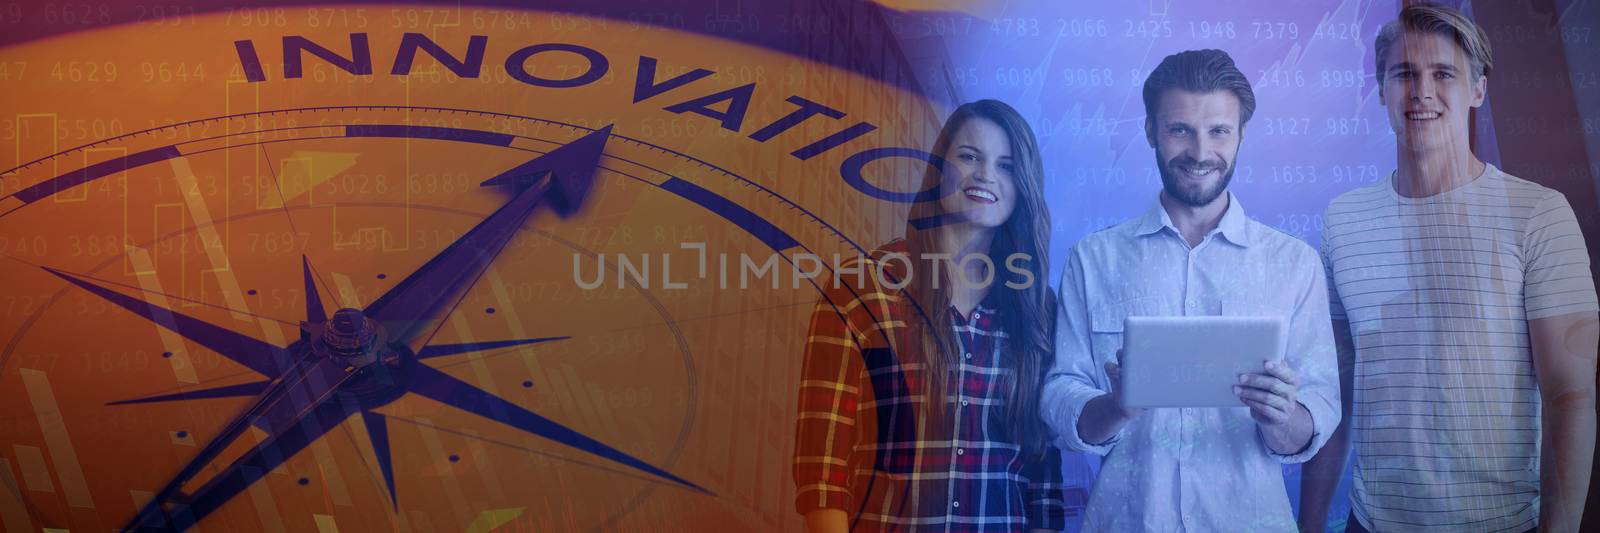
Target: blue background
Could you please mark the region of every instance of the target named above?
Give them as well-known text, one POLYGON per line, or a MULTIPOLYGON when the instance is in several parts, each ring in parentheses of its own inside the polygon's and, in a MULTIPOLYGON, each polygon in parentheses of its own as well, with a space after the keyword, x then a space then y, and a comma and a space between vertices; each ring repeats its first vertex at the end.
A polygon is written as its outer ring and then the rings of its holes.
MULTIPOLYGON (((1160 184, 1153 153, 1144 136, 1141 88, 1146 75, 1167 55, 1188 49, 1215 48, 1227 51, 1254 85, 1258 110, 1246 129, 1231 188, 1252 218, 1319 246, 1323 209, 1336 195, 1380 180, 1395 169, 1394 137, 1375 86, 1372 41, 1380 27, 1399 11, 1399 0, 1268 1, 1260 0, 1180 1, 1175 0, 1011 2, 947 17, 921 20, 917 28, 899 32, 909 48, 944 47, 942 51, 913 53, 920 80, 937 80, 929 97, 948 106, 988 97, 1012 104, 1033 124, 1043 154, 1053 226, 1050 254, 1052 284, 1056 283, 1069 248, 1087 234, 1144 212, 1155 200, 1160 184)), ((1587 27, 1577 28, 1573 21, 1593 19, 1600 7, 1577 0, 1555 2, 1567 30, 1582 30, 1582 46, 1568 45, 1573 77, 1596 63, 1587 27)), ((1070 453, 1065 467, 1068 483, 1086 493, 1098 468, 1097 458, 1070 453)), ((1479 110, 1476 134, 1479 158, 1499 164, 1487 108, 1479 110)), ((1331 530, 1342 530, 1348 511, 1348 465, 1330 514, 1331 530)), ((1284 468, 1290 500, 1299 513, 1299 466, 1284 468)), ((1593 112, 1596 96, 1580 93, 1580 108, 1593 112)), ((1592 162, 1600 136, 1590 134, 1588 140, 1592 162)), ((1067 531, 1077 531, 1077 516, 1067 531)))

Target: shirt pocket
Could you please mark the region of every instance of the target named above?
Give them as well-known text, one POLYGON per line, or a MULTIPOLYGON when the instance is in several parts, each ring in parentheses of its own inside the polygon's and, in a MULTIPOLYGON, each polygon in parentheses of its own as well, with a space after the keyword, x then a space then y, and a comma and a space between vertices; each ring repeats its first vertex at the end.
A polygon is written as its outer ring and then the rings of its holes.
POLYGON ((1159 299, 1155 297, 1138 297, 1118 302, 1099 305, 1091 314, 1091 344, 1096 360, 1100 362, 1119 362, 1115 353, 1123 347, 1125 322, 1129 316, 1163 316, 1173 314, 1164 312, 1161 308, 1159 299))

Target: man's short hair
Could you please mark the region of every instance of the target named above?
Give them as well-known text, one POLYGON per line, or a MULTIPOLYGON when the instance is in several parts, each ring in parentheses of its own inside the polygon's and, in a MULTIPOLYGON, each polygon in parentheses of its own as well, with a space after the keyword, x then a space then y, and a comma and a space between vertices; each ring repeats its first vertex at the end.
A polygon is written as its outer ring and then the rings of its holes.
POLYGON ((1152 121, 1157 114, 1161 96, 1167 90, 1174 89, 1203 94, 1215 91, 1228 91, 1239 99, 1240 107, 1240 124, 1241 128, 1253 115, 1256 103, 1252 87, 1246 76, 1238 69, 1230 56, 1224 51, 1212 49, 1186 51, 1168 56, 1150 73, 1143 86, 1143 98, 1147 116, 1152 121))
POLYGON ((1389 50, 1405 32, 1442 35, 1448 37, 1466 52, 1471 65, 1473 83, 1477 83, 1480 77, 1487 76, 1492 68, 1491 47, 1487 36, 1482 29, 1458 10, 1432 2, 1424 2, 1406 6, 1400 12, 1396 20, 1390 21, 1383 26, 1375 39, 1374 48, 1376 56, 1376 79, 1381 89, 1385 77, 1389 50))

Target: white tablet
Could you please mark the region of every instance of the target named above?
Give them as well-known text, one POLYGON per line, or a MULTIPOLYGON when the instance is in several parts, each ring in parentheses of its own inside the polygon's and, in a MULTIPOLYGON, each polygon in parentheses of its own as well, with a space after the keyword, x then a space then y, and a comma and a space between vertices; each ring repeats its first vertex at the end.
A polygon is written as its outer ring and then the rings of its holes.
POLYGON ((1286 346, 1286 326, 1284 317, 1256 316, 1168 316, 1164 317, 1128 317, 1125 322, 1124 343, 1121 365, 1122 401, 1125 407, 1234 407, 1244 405, 1231 390, 1241 373, 1262 371, 1265 360, 1281 360, 1286 346))

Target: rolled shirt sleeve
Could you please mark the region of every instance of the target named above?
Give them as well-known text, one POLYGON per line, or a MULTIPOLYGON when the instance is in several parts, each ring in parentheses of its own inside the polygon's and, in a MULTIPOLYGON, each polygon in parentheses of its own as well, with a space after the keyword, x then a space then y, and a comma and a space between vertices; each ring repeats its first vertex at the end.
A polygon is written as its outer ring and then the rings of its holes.
POLYGON ((846 509, 851 498, 849 458, 856 442, 857 422, 856 415, 862 392, 862 365, 859 346, 845 318, 824 298, 814 310, 804 351, 799 395, 793 475, 796 486, 796 506, 799 513, 804 514, 820 509, 846 509))
POLYGON ((1086 300, 1081 256, 1076 248, 1069 256, 1062 277, 1057 318, 1055 360, 1045 379, 1041 400, 1041 415, 1059 438, 1061 445, 1070 450, 1105 456, 1121 438, 1120 432, 1104 443, 1093 444, 1084 441, 1078 431, 1078 422, 1085 406, 1092 399, 1107 393, 1110 386, 1102 364, 1095 360, 1090 338, 1090 318, 1086 300))
POLYGON ((1338 424, 1341 416, 1336 348, 1333 339, 1328 290, 1323 262, 1319 254, 1306 248, 1293 271, 1306 281, 1296 284, 1301 292, 1289 321, 1285 361, 1298 375, 1301 383, 1297 392, 1298 402, 1307 408, 1312 420, 1313 435, 1304 450, 1291 454, 1279 454, 1267 448, 1270 454, 1281 462, 1289 464, 1303 463, 1313 457, 1327 441, 1338 424))

